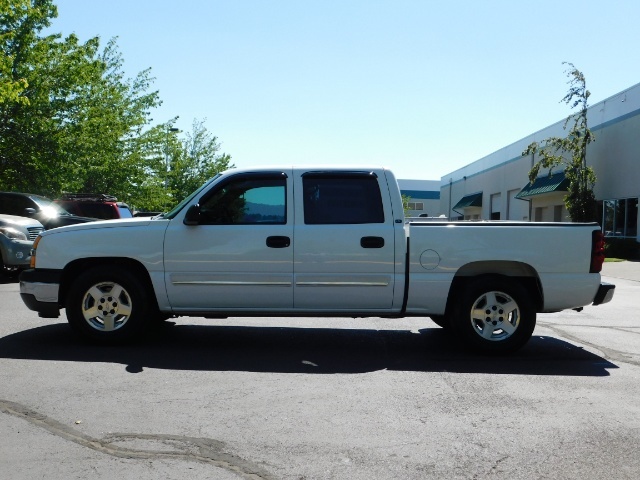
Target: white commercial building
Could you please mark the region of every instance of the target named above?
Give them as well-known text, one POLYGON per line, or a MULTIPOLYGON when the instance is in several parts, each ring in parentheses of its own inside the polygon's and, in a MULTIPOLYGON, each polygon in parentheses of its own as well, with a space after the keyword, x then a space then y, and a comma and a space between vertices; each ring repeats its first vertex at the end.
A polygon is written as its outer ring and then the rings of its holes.
POLYGON ((409 205, 408 217, 431 216, 438 216, 442 213, 441 209, 440 194, 440 182, 436 180, 424 180, 398 179, 398 184, 402 194, 409 198, 408 207, 409 205))
MULTIPOLYGON (((533 185, 529 185, 528 172, 538 159, 531 155, 521 156, 531 142, 540 142, 552 136, 565 137, 572 124, 564 130, 565 118, 558 122, 470 164, 442 177, 440 184, 440 210, 451 218, 516 220, 523 221, 569 221, 563 198, 566 193, 567 183, 561 170, 554 170, 551 176, 541 170, 538 180, 533 185)), ((590 107, 588 111, 588 124, 596 139, 587 148, 587 164, 594 168, 597 179, 594 192, 599 203, 600 221, 605 235, 640 239, 638 235, 638 199, 640 195, 640 83, 590 107)))

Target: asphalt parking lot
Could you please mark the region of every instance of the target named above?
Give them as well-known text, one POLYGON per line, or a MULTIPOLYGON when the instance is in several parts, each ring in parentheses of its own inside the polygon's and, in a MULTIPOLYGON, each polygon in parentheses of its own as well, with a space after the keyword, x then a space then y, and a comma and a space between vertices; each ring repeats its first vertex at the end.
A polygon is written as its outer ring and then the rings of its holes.
POLYGON ((605 263, 603 278, 618 286, 611 304, 539 316, 533 339, 519 353, 505 357, 479 357, 460 350, 442 330, 426 319, 229 319, 222 321, 179 319, 138 345, 106 348, 84 344, 71 335, 63 317, 55 321, 44 321, 21 305, 17 282, 0 283, 0 302, 4 309, 0 334, 0 479, 236 479, 532 479, 637 479, 640 475, 640 319, 636 314, 640 289, 640 262, 605 263))

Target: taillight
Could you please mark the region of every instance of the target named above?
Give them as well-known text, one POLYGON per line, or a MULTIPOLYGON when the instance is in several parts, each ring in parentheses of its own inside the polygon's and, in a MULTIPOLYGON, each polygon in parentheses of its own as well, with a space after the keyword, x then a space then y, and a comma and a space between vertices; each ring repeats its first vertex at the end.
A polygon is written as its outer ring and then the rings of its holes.
POLYGON ((604 237, 601 230, 594 230, 592 233, 592 247, 590 269, 590 273, 597 273, 601 272, 603 263, 605 259, 605 242, 604 237))

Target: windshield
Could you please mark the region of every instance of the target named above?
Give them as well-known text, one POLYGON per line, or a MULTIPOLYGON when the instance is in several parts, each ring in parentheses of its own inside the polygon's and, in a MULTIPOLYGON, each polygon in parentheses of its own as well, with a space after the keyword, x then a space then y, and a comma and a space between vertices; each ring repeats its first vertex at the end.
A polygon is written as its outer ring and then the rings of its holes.
POLYGON ((42 214, 47 217, 56 217, 62 215, 68 216, 72 215, 59 205, 53 202, 47 198, 35 195, 28 196, 37 204, 42 214))
POLYGON ((221 174, 217 174, 212 178, 191 194, 182 201, 175 207, 167 213, 162 214, 159 218, 173 219, 178 212, 187 205, 215 180, 220 177, 221 174))

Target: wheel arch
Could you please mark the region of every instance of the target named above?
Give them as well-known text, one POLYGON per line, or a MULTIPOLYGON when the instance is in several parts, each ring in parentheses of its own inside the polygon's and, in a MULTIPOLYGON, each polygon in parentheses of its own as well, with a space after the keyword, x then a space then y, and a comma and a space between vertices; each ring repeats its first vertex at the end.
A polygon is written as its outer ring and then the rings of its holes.
POLYGON ((489 278, 494 277, 508 277, 520 283, 530 294, 530 298, 537 312, 542 310, 544 303, 544 294, 539 276, 536 270, 526 263, 513 261, 479 261, 469 263, 458 269, 452 283, 447 301, 446 311, 448 315, 451 313, 456 299, 464 290, 467 284, 481 277, 489 278))
POLYGON ((74 280, 80 273, 92 268, 103 266, 107 269, 117 266, 125 268, 130 272, 135 274, 145 287, 149 295, 153 300, 155 308, 158 309, 157 300, 148 271, 142 263, 134 259, 123 257, 101 257, 99 258, 85 258, 72 261, 65 267, 61 276, 58 302, 62 306, 66 305, 66 300, 70 287, 74 280))

